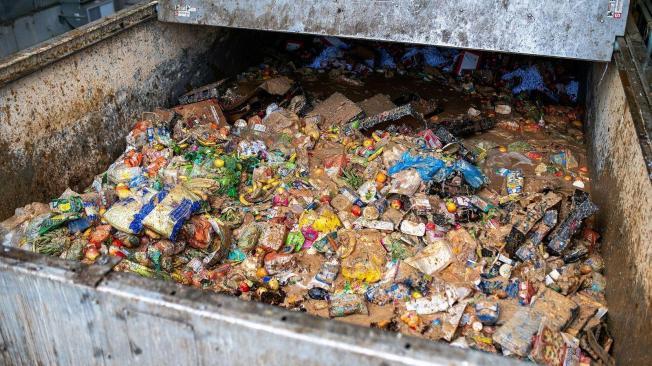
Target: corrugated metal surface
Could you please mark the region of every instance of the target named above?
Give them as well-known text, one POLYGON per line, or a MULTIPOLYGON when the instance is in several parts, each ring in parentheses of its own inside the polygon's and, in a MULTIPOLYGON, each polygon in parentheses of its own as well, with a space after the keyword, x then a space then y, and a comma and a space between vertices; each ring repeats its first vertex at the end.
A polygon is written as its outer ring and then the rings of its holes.
POLYGON ((611 60, 614 38, 624 32, 629 0, 489 0, 425 1, 379 0, 363 1, 284 0, 160 0, 159 19, 164 21, 277 31, 305 33, 437 45, 442 46, 604 61, 611 60), (623 13, 610 12, 610 5, 616 5, 623 13))

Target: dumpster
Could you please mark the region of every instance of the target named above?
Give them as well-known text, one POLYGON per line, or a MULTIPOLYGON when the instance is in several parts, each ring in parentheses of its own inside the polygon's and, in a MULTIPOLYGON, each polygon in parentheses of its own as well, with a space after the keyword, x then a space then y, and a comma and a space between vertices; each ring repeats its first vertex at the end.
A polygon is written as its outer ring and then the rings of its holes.
MULTIPOLYGON (((0 256, 2 298, 0 308, 0 356, 6 364, 122 364, 128 362, 202 364, 206 363, 335 364, 454 364, 519 363, 515 360, 402 335, 318 318, 228 296, 134 276, 113 270, 114 261, 85 265, 2 246, 0 256)), ((105 170, 124 150, 124 139, 141 113, 176 105, 185 91, 240 72, 242 68, 265 56, 264 46, 278 37, 273 33, 210 27, 201 24, 246 28, 262 28, 243 21, 255 16, 236 6, 219 7, 208 13, 200 3, 168 1, 160 4, 152 3, 132 8, 14 56, 0 63, 0 134, 3 144, 1 169, 2 218, 11 216, 14 208, 36 201, 47 202, 68 187, 86 187, 95 173, 105 170), (166 21, 193 23, 184 25, 157 21, 157 16, 166 21)), ((647 316, 652 293, 649 260, 652 253, 647 241, 652 233, 652 225, 647 216, 652 212, 649 142, 646 126, 649 121, 649 100, 641 93, 635 37, 618 40, 619 50, 612 55, 610 47, 569 48, 567 37, 557 50, 548 43, 529 48, 511 44, 484 44, 482 39, 461 40, 417 39, 418 33, 403 39, 374 36, 374 29, 352 31, 349 24, 340 24, 340 28, 323 31, 334 35, 422 43, 594 60, 583 63, 587 113, 585 129, 591 174, 592 199, 600 208, 595 227, 601 228, 610 328, 614 340, 613 353, 618 363, 650 364, 647 316)), ((298 31, 304 33, 322 33, 301 11, 309 11, 314 4, 305 1, 295 8, 248 4, 264 16, 284 12, 297 15, 293 24, 262 22, 264 30, 298 31)), ((541 15, 533 12, 525 19, 537 19, 541 15)), ((335 13, 356 11, 345 7, 335 13)), ((426 17, 414 10, 415 19, 426 17)), ((491 312, 490 305, 479 310, 491 312)), ((615 25, 610 35, 619 33, 615 25)), ((509 11, 517 10, 502 2, 509 11)), ((405 230, 418 230, 418 224, 405 230)))

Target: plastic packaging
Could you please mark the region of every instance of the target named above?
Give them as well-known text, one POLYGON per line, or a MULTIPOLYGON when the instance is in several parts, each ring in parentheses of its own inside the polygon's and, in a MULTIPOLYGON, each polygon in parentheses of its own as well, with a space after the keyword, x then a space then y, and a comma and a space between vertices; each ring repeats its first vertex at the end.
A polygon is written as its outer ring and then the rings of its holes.
POLYGON ((479 188, 488 182, 487 177, 475 166, 471 164, 463 159, 457 160, 454 165, 454 170, 460 172, 467 183, 472 187, 476 189, 479 188))
POLYGON ((568 246, 571 238, 580 227, 583 220, 592 215, 598 211, 598 207, 587 198, 577 206, 574 211, 570 213, 566 219, 556 228, 550 236, 550 239, 547 246, 550 251, 557 254, 561 254, 568 246))
POLYGON ((405 263, 417 269, 425 274, 432 275, 446 268, 453 261, 453 254, 447 241, 443 240, 435 240, 430 244, 415 255, 405 260, 405 263))
POLYGON ((408 169, 415 169, 419 174, 422 180, 427 181, 431 180, 438 171, 446 165, 442 160, 431 157, 413 156, 406 152, 397 163, 388 169, 388 174, 393 175, 401 171, 408 169))
POLYGON ((341 317, 356 314, 368 314, 368 310, 363 298, 359 295, 351 293, 339 293, 330 297, 329 302, 329 315, 332 317, 341 317))
POLYGON ((187 189, 182 185, 178 185, 169 190, 164 189, 153 197, 143 208, 136 219, 142 218, 142 225, 169 239, 174 240, 184 223, 193 213, 199 209, 201 200, 200 197, 187 189))

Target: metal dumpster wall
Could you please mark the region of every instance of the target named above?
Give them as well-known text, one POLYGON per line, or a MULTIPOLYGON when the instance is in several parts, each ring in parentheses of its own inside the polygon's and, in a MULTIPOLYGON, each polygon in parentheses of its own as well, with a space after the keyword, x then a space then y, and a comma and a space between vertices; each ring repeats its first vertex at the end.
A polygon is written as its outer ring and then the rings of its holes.
MULTIPOLYGON (((356 364, 398 363, 467 364, 505 363, 509 360, 417 340, 334 322, 186 288, 113 273, 101 280, 79 283, 78 268, 58 260, 1 249, 0 260, 0 363, 116 364, 145 359, 170 363, 251 363, 356 364)), ((222 30, 146 21, 26 76, 0 87, 0 219, 10 215, 14 208, 35 200, 44 201, 69 186, 84 186, 92 174, 106 167, 124 147, 123 139, 136 114, 167 103, 189 83, 201 83, 212 71, 202 68, 222 30)), ((650 305, 652 301, 651 236, 652 193, 617 65, 595 64, 590 79, 589 127, 590 147, 593 160, 595 196, 602 209, 600 218, 607 255, 608 297, 619 364, 650 364, 650 305)), ((226 54, 223 60, 238 60, 226 54)))
MULTIPOLYGON (((14 57, 0 65, 16 74, 26 70, 33 71, 34 63, 42 62, 44 57, 59 57, 52 63, 16 80, 0 85, 0 219, 11 216, 14 209, 34 201, 43 201, 63 191, 68 186, 79 189, 89 184, 93 174, 106 168, 124 149, 124 137, 140 112, 169 104, 171 98, 183 92, 188 84, 200 84, 213 76, 206 60, 220 29, 161 23, 152 18, 71 55, 47 54, 52 44, 39 45, 14 57), (36 59, 33 63, 26 63, 24 58, 36 59)), ((101 27, 98 31, 78 32, 71 37, 67 34, 52 43, 59 49, 73 48, 103 36, 101 27)), ((153 10, 156 4, 150 4, 145 10, 153 10)), ((125 22, 118 19, 118 26, 125 22)))
POLYGON ((97 265, 91 267, 0 246, 0 322, 0 364, 87 365, 204 365, 210 364, 233 365, 428 365, 524 365, 517 361, 477 351, 464 350, 429 341, 319 318, 260 303, 242 301, 236 298, 124 273, 105 273, 110 268, 97 265))
POLYGON ((159 19, 163 21, 312 34, 436 45, 448 47, 477 49, 504 52, 608 61, 612 56, 614 36, 623 34, 630 0, 619 1, 614 13, 608 10, 616 4, 609 0, 427 0, 408 1, 402 0, 334 1, 306 0, 160 0, 159 19))
POLYGON ((652 365, 652 340, 649 336, 652 331, 652 248, 650 241, 652 237, 652 185, 639 139, 645 137, 638 132, 632 115, 641 111, 633 111, 631 101, 633 96, 626 92, 627 77, 622 61, 622 55, 616 54, 616 61, 609 64, 593 64, 589 77, 588 124, 589 155, 591 159, 593 178, 593 198, 600 208, 597 227, 604 228, 602 241, 606 268, 610 329, 615 339, 614 354, 619 365, 652 365))

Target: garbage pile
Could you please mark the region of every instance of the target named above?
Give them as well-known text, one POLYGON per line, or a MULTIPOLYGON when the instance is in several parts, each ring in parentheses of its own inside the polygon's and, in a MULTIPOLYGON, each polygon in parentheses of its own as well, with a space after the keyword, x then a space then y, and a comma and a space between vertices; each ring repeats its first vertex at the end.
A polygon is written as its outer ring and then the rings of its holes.
POLYGON ((114 269, 224 293, 308 313, 472 348, 531 360, 546 365, 613 364, 609 351, 612 342, 604 323, 607 311, 599 235, 592 227, 591 217, 598 209, 588 195, 590 181, 583 148, 581 109, 571 104, 577 99, 575 81, 557 76, 552 64, 517 64, 512 59, 466 51, 346 43, 336 38, 318 38, 318 43, 287 41, 283 52, 242 74, 192 91, 180 97, 178 106, 145 113, 126 137, 126 151, 82 193, 69 189, 48 204, 35 203, 16 210, 16 215, 2 223, 5 245, 91 264, 113 256, 121 259, 114 269))

